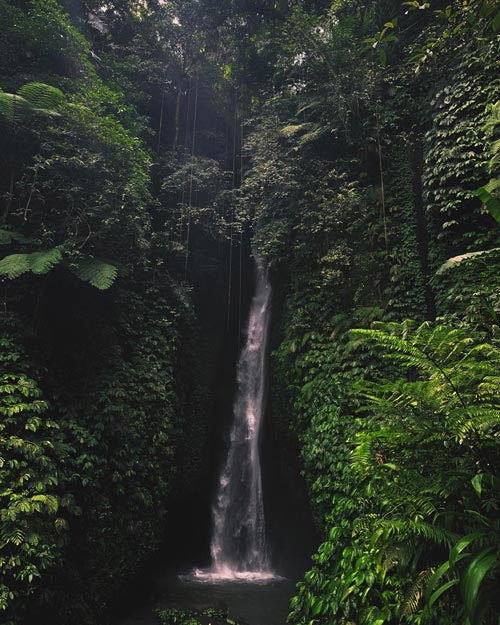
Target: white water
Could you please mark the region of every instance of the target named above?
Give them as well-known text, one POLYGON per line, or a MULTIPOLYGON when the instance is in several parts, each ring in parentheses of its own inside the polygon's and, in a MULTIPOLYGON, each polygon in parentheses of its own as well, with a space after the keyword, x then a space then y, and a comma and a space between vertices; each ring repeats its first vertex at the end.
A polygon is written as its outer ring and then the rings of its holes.
POLYGON ((259 445, 259 437, 264 407, 265 385, 265 363, 270 321, 270 306, 271 290, 262 261, 256 256, 257 277, 256 290, 251 305, 245 345, 240 356, 237 369, 237 392, 234 407, 234 419, 231 430, 229 450, 221 473, 213 509, 213 533, 211 545, 212 565, 208 570, 194 572, 197 579, 216 580, 267 581, 275 578, 270 568, 266 543, 259 445))

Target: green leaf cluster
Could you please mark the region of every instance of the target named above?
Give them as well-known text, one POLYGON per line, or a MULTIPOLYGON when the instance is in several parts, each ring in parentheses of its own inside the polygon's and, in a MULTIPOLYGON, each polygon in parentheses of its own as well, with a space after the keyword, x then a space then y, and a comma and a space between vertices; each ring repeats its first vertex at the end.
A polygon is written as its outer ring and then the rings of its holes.
POLYGON ((1 417, 0 434, 0 481, 1 485, 0 542, 0 610, 3 622, 13 623, 21 612, 20 606, 35 591, 42 577, 57 566, 67 540, 69 514, 77 512, 73 498, 60 488, 60 474, 58 468, 68 453, 67 447, 62 443, 58 425, 54 420, 37 384, 27 373, 26 356, 11 337, 5 335, 0 342, 0 413, 1 417))

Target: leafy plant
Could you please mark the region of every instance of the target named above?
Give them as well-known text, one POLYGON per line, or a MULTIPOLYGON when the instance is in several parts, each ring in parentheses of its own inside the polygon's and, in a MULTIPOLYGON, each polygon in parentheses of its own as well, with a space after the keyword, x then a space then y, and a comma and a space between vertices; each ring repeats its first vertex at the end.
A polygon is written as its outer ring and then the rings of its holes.
POLYGON ((50 250, 21 254, 14 254, 4 257, 0 262, 0 276, 4 276, 10 279, 15 279, 28 272, 38 275, 46 274, 59 264, 64 264, 82 280, 101 290, 105 290, 111 287, 118 274, 118 268, 109 261, 81 255, 74 260, 69 262, 64 260, 63 253, 64 245, 50 250))
POLYGON ((8 124, 14 127, 21 124, 26 123, 30 116, 39 114, 44 115, 56 115, 59 108, 65 100, 65 97, 61 90, 53 86, 38 82, 32 82, 24 85, 18 90, 17 94, 7 93, 0 88, 0 118, 8 124))
POLYGON ((172 608, 171 609, 163 610, 158 609, 156 612, 160 625, 237 625, 236 622, 228 618, 227 611, 210 608, 199 611, 191 611, 172 608))
POLYGON ((61 495, 59 467, 68 450, 61 442, 58 426, 48 413, 49 408, 36 382, 26 374, 26 358, 11 339, 4 337, 0 342, 0 414, 2 418, 0 426, 0 477, 1 489, 0 537, 0 612, 3 616, 2 621, 10 624, 23 613, 25 600, 35 592, 42 576, 57 565, 66 542, 68 526, 66 518, 69 510, 76 511, 72 497, 61 495))

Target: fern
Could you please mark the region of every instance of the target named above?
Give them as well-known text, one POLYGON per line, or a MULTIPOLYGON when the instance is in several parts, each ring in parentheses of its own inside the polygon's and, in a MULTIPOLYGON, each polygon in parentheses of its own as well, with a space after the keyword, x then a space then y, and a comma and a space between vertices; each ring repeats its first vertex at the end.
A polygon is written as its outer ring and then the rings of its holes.
POLYGON ((80 279, 89 283, 96 288, 103 290, 109 289, 112 285, 117 277, 118 273, 118 268, 113 264, 108 261, 102 259, 90 257, 83 257, 73 262, 70 268, 80 279))
POLYGON ((408 562, 412 557, 415 546, 408 541, 402 544, 392 544, 386 549, 382 553, 381 566, 384 571, 389 571, 404 562, 408 562))
POLYGON ((425 587, 429 579, 433 573, 433 569, 425 569, 419 573, 411 585, 406 592, 400 608, 401 618, 417 612, 418 609, 424 594, 425 587))
POLYGON ((17 95, 5 92, 0 89, 0 117, 4 118, 8 123, 13 124, 23 115, 21 114, 28 112, 30 108, 28 102, 21 97, 17 95))
POLYGON ((64 101, 64 94, 57 88, 43 83, 33 82, 27 84, 20 88, 17 94, 8 93, 0 89, 0 116, 11 125, 19 123, 28 116, 33 114, 54 115, 58 114, 57 110, 64 101))
POLYGON ((35 274, 39 275, 47 273, 57 265, 62 262, 63 258, 59 246, 50 250, 39 252, 29 254, 29 262, 31 271, 35 274))
MULTIPOLYGON (((63 247, 59 246, 48 250, 30 253, 8 255, 0 261, 0 276, 4 276, 10 279, 14 279, 28 272, 38 275, 46 274, 63 262, 63 247)), ((105 290, 111 287, 118 274, 118 268, 109 261, 88 256, 82 256, 69 265, 70 270, 84 281, 101 290, 105 290)))
POLYGON ((32 240, 19 233, 9 229, 4 228, 0 228, 0 245, 9 245, 13 242, 28 243, 32 242, 32 240))
POLYGON ((435 544, 451 547, 455 538, 455 534, 449 530, 424 521, 414 521, 402 518, 395 518, 391 519, 380 519, 374 523, 374 528, 383 530, 382 536, 386 539, 397 536, 398 540, 416 537, 426 540, 435 544))
POLYGON ((359 343, 375 345, 383 357, 397 366, 388 369, 396 378, 382 377, 375 381, 358 380, 353 387, 354 393, 366 400, 360 409, 364 417, 364 425, 355 436, 351 465, 357 484, 356 492, 368 498, 367 512, 354 523, 353 538, 370 546, 386 576, 401 574, 394 567, 408 571, 417 564, 423 549, 426 555, 426 567, 407 588, 399 608, 399 618, 410 620, 415 613, 434 615, 434 604, 448 591, 453 589, 455 602, 460 592, 470 625, 484 624, 480 607, 489 589, 484 578, 497 581, 500 568, 499 539, 500 529, 492 514, 498 510, 497 480, 490 459, 500 434, 500 355, 496 328, 492 330, 493 339, 488 343, 471 337, 465 329, 427 322, 417 327, 413 322, 407 321, 402 323, 376 323, 369 329, 351 331, 359 343), (414 555, 402 563, 398 550, 400 544, 405 544, 414 555), (432 558, 448 550, 449 559, 440 565, 432 558))
POLYGON ((313 126, 309 123, 302 123, 300 124, 292 124, 282 128, 280 132, 284 137, 291 138, 306 132, 310 131, 313 126))
POLYGON ((0 262, 0 274, 10 279, 14 279, 31 270, 28 254, 14 254, 3 258, 0 262))
POLYGON ((59 89, 48 84, 37 82, 31 82, 21 87, 17 94, 24 99, 31 106, 33 110, 41 111, 45 113, 49 112, 53 114, 61 106, 65 99, 63 92, 59 89))
MULTIPOLYGON (((441 265, 435 274, 440 275, 449 270, 460 266, 463 262, 471 260, 480 260, 489 255, 500 252, 500 248, 495 248, 488 250, 484 250, 473 252, 467 253, 450 258, 441 265)), ((500 213, 499 218, 500 220, 500 213)))
POLYGON ((30 271, 35 274, 39 275, 48 273, 54 267, 60 263, 63 259, 60 248, 57 247, 49 250, 27 254, 14 254, 6 257, 0 261, 0 275, 3 275, 10 279, 14 279, 30 271))

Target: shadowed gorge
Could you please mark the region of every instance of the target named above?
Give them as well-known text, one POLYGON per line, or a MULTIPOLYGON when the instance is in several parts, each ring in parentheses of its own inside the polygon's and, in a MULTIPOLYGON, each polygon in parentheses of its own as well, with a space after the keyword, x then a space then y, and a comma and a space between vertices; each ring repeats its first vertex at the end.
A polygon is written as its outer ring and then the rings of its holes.
POLYGON ((500 611, 500 441, 500 8, 497 0, 374 0, 0 0, 0 619, 1 625, 499 625, 500 611))

